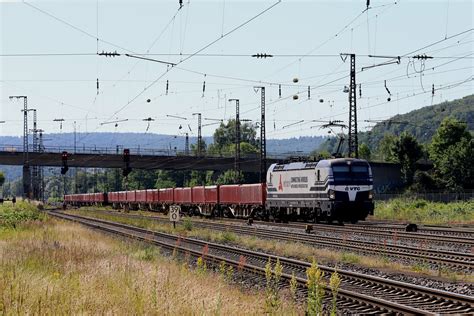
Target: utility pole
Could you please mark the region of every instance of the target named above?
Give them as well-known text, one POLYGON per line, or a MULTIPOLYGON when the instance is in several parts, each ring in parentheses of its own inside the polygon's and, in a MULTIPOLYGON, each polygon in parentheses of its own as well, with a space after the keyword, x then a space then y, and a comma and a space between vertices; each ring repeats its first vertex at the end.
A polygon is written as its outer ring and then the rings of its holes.
POLYGON ((261 111, 260 134, 260 183, 264 183, 266 180, 266 174, 267 170, 266 163, 266 140, 265 117, 265 88, 266 87, 262 86, 260 87, 256 87, 254 88, 259 88, 261 92, 261 111))
POLYGON ((198 128, 197 151, 197 155, 200 156, 201 156, 202 150, 202 130, 201 117, 201 113, 193 113, 193 115, 197 115, 198 117, 198 128))
POLYGON ((350 57, 351 68, 350 69, 350 76, 349 99, 349 157, 359 158, 358 149, 358 141, 357 118, 356 93, 356 79, 355 58, 356 54, 351 54, 350 57))
POLYGON ((229 101, 235 101, 236 103, 236 109, 235 130, 235 155, 234 168, 236 172, 236 182, 237 184, 240 180, 240 147, 241 137, 240 132, 241 134, 240 125, 240 106, 239 104, 240 100, 238 99, 229 99, 229 101))
POLYGON ((349 150, 348 155, 349 157, 358 158, 358 142, 357 119, 356 92, 356 73, 355 62, 356 54, 341 54, 341 58, 345 61, 348 55, 350 58, 350 74, 349 97, 348 96, 349 104, 349 133, 348 146, 349 150))
MULTIPOLYGON (((40 166, 39 169, 39 186, 40 184, 39 195, 40 199, 44 204, 45 200, 44 191, 45 187, 44 178, 44 171, 42 166, 40 166)), ((38 149, 39 153, 45 152, 44 151, 43 138, 43 134, 44 130, 40 129, 38 130, 39 134, 39 147, 38 149)))
POLYGON ((74 126, 73 124, 74 128, 74 154, 76 154, 76 121, 74 121, 74 126))
POLYGON ((185 135, 185 155, 188 156, 189 156, 189 135, 187 132, 185 135))
MULTIPOLYGON (((32 169, 32 175, 31 179, 32 185, 32 191, 34 201, 39 199, 40 182, 39 175, 39 166, 33 164, 32 169)), ((35 109, 29 109, 33 111, 33 130, 32 128, 33 136, 33 150, 34 154, 39 152, 38 143, 38 139, 37 118, 37 110, 35 109)))
MULTIPOLYGON (((115 171, 115 191, 119 191, 120 173, 120 172, 119 168, 116 168, 115 171)), ((116 154, 119 155, 119 145, 116 145, 116 154)))
MULTIPOLYGON (((78 169, 76 166, 74 169, 74 193, 77 194, 78 188, 77 182, 78 180, 78 169)), ((74 152, 73 150, 74 156, 76 153, 76 148, 77 150, 76 143, 76 121, 74 121, 74 152)))
POLYGON ((24 114, 24 124, 23 129, 24 133, 23 140, 23 198, 30 198, 31 192, 31 179, 29 166, 28 143, 28 117, 27 115, 28 111, 27 100, 27 96, 10 96, 9 99, 23 99, 24 103, 24 109, 22 110, 24 114))

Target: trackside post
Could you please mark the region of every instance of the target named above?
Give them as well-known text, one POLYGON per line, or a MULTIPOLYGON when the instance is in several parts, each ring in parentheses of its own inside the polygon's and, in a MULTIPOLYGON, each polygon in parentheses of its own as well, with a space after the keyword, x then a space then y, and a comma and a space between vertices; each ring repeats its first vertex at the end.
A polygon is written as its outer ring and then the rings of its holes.
POLYGON ((176 228, 176 222, 178 222, 180 218, 180 209, 181 209, 179 205, 172 205, 171 204, 169 213, 170 215, 170 221, 174 222, 173 223, 173 227, 176 228))

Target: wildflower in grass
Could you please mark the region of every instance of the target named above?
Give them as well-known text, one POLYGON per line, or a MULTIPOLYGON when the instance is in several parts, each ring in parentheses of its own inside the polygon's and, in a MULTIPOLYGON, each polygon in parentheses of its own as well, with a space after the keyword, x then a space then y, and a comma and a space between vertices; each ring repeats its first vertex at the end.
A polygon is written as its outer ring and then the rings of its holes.
POLYGON ((200 256, 197 260, 197 267, 199 272, 204 273, 207 269, 206 264, 203 258, 201 257, 200 256))
POLYGON ((266 312, 270 314, 274 314, 281 306, 281 302, 279 294, 279 283, 281 278, 282 272, 282 266, 278 258, 273 271, 270 257, 265 267, 266 283, 266 298, 265 302, 266 312))
POLYGON ((272 275, 272 269, 271 258, 269 257, 267 264, 265 266, 266 285, 267 289, 269 289, 271 285, 272 275))
POLYGON ((226 277, 228 281, 231 281, 233 277, 233 273, 234 271, 233 267, 229 265, 226 272, 226 277))
POLYGON ((244 267, 245 267, 246 263, 246 257, 242 255, 240 255, 239 260, 238 267, 238 271, 241 272, 242 272, 244 267))
POLYGON ((337 296, 341 282, 341 280, 337 272, 337 270, 336 270, 332 273, 329 284, 332 294, 332 301, 331 316, 333 316, 337 315, 337 296))
POLYGON ((310 268, 308 268, 306 272, 307 276, 308 298, 307 307, 307 315, 314 316, 318 315, 322 315, 323 308, 324 286, 323 280, 324 274, 319 268, 317 264, 314 258, 310 268))
POLYGON ((209 252, 209 248, 208 244, 206 244, 203 246, 202 253, 202 257, 205 258, 209 252))
POLYGON ((221 261, 219 265, 219 274, 221 275, 222 279, 225 279, 226 277, 226 265, 225 261, 221 261))
POLYGON ((290 287, 290 293, 293 300, 294 301, 296 301, 297 297, 297 280, 295 275, 293 271, 292 273, 292 276, 289 283, 290 287))

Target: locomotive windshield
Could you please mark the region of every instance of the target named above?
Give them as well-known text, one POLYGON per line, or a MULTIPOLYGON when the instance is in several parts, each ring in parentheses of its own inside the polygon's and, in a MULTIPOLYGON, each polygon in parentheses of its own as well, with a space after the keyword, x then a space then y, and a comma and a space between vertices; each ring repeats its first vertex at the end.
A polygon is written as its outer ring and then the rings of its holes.
POLYGON ((369 181, 369 170, 367 165, 355 165, 341 164, 339 165, 333 165, 332 168, 334 179, 337 182, 341 183, 343 182, 349 184, 349 183, 358 184, 362 180, 369 181))

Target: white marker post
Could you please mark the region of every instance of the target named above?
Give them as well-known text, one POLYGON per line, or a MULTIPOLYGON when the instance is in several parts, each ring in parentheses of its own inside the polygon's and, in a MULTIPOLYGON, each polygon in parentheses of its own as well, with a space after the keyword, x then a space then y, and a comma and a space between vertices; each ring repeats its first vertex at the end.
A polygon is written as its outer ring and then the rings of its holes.
POLYGON ((181 209, 179 205, 172 205, 171 204, 169 213, 170 215, 170 221, 174 222, 173 223, 173 227, 176 228, 176 222, 179 221, 180 217, 180 209, 181 209))

